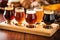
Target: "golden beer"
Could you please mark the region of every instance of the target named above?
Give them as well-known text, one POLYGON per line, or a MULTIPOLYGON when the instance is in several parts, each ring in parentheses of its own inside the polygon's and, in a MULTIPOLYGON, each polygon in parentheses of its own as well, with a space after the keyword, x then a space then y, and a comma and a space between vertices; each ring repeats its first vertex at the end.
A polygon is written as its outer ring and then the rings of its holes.
POLYGON ((40 23, 42 20, 44 15, 43 10, 43 8, 37 8, 37 7, 33 9, 36 11, 37 19, 37 23, 40 23))

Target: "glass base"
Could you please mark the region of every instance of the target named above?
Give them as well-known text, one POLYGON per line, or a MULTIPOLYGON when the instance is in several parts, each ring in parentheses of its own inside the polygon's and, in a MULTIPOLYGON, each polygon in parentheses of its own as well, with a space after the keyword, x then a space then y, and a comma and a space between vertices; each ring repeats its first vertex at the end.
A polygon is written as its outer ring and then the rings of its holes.
POLYGON ((7 24, 11 24, 11 20, 8 20, 4 22, 7 24))
POLYGON ((22 24, 14 23, 14 25, 19 26, 24 26, 24 24, 20 23, 22 24))
POLYGON ((27 28, 36 28, 36 26, 34 25, 26 25, 27 28))
POLYGON ((51 29, 54 28, 50 25, 44 25, 43 28, 47 29, 51 29))

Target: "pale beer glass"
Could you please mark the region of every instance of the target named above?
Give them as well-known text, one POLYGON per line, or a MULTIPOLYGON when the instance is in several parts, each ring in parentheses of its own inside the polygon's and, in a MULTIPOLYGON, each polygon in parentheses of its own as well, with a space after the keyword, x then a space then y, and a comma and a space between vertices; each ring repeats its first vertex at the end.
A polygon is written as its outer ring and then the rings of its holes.
POLYGON ((24 8, 22 7, 18 7, 16 8, 15 9, 15 20, 17 21, 19 26, 22 26, 22 24, 25 19, 25 15, 24 8))
POLYGON ((41 8, 37 7, 33 9, 36 11, 37 19, 37 24, 41 24, 40 23, 43 19, 44 13, 43 12, 43 8, 41 8))

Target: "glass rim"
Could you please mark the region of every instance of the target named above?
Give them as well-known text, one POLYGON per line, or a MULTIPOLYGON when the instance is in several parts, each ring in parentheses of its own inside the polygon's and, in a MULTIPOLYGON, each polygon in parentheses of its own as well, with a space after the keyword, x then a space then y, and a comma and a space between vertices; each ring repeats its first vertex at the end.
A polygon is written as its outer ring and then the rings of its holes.
POLYGON ((35 7, 34 10, 37 11, 43 11, 43 8, 35 7))
POLYGON ((44 10, 44 14, 54 14, 54 11, 52 10, 44 10))
POLYGON ((13 7, 5 7, 5 10, 13 10, 13 7))
POLYGON ((28 14, 35 14, 37 12, 33 10, 35 9, 27 9, 26 12, 28 14))
POLYGON ((16 7, 15 10, 15 12, 24 12, 24 8, 22 7, 16 7))

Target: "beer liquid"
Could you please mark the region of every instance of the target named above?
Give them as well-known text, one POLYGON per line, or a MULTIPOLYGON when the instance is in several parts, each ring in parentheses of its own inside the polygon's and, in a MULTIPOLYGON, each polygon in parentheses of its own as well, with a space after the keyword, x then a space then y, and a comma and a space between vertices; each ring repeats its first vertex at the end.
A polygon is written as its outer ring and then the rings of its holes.
POLYGON ((25 18, 25 13, 23 12, 16 12, 15 19, 17 22, 22 23, 22 22, 25 18))
POLYGON ((26 20, 28 22, 26 23, 33 24, 36 22, 37 18, 36 14, 27 14, 26 20))
POLYGON ((7 20, 12 20, 14 17, 14 12, 11 10, 6 10, 6 14, 4 15, 7 20))
POLYGON ((55 19, 55 18, 54 14, 44 14, 44 18, 43 19, 46 24, 49 24, 54 23, 55 19))
POLYGON ((42 21, 44 15, 43 11, 36 11, 37 19, 37 21, 38 23, 42 21))
POLYGON ((14 17, 14 13, 13 8, 9 7, 5 7, 4 15, 7 20, 12 20, 14 17))

